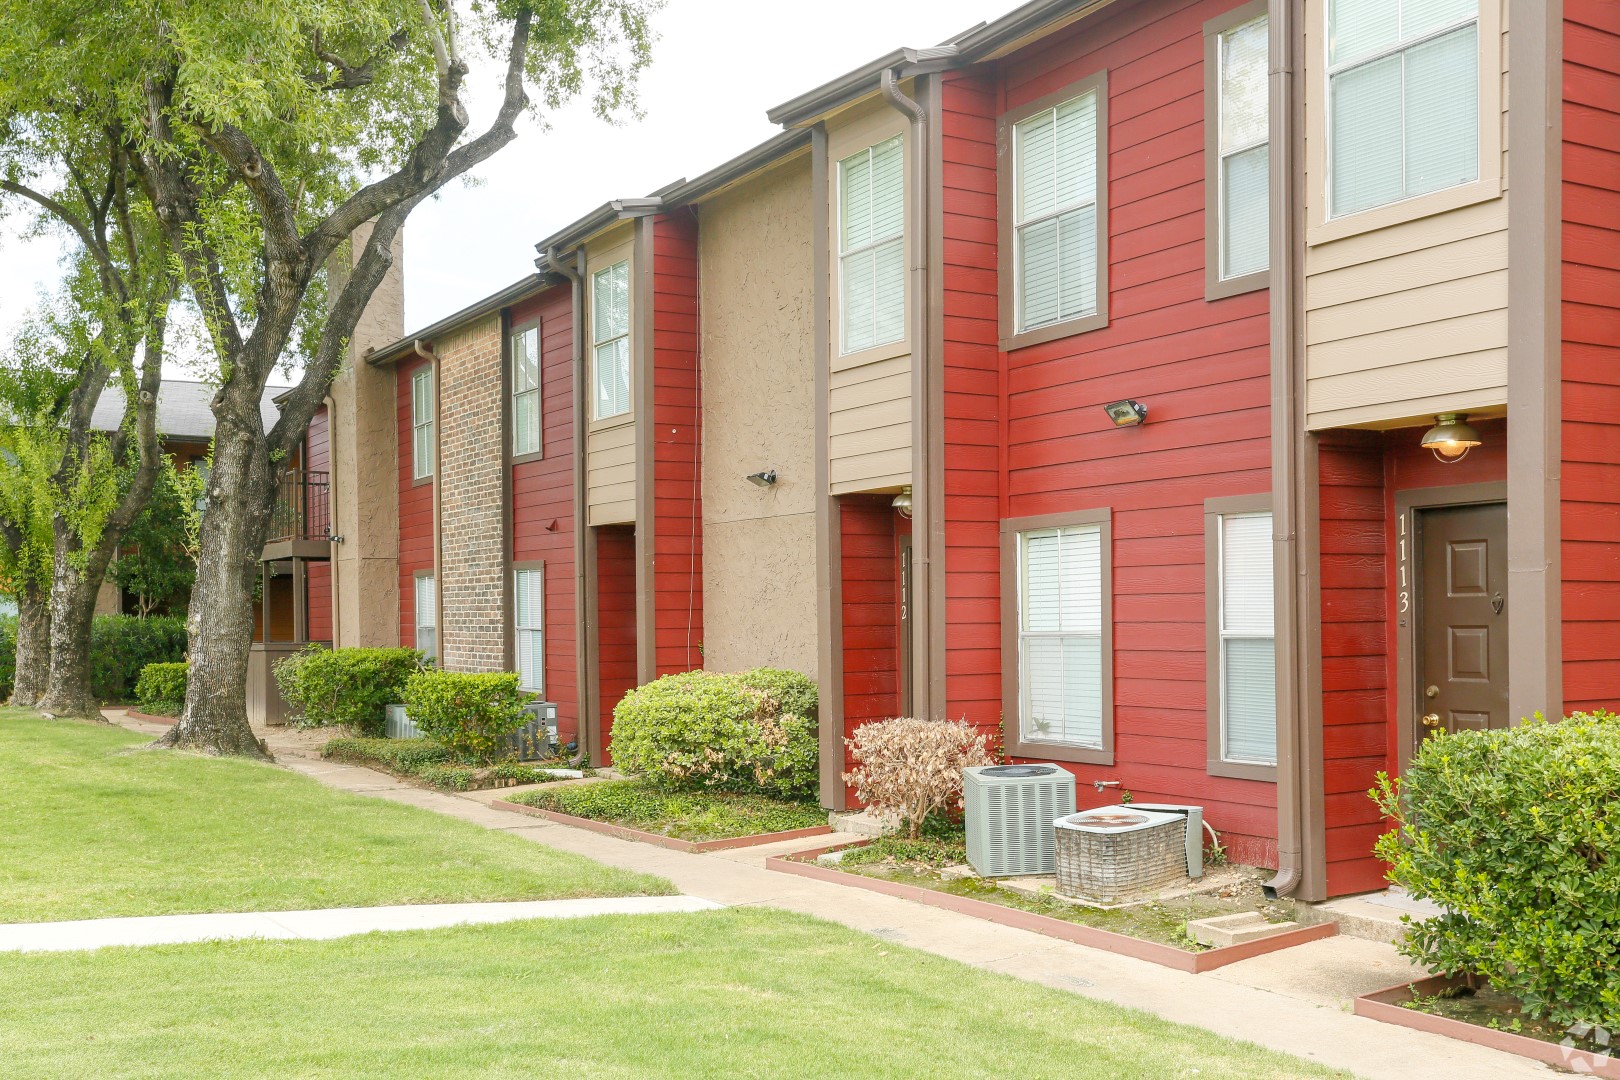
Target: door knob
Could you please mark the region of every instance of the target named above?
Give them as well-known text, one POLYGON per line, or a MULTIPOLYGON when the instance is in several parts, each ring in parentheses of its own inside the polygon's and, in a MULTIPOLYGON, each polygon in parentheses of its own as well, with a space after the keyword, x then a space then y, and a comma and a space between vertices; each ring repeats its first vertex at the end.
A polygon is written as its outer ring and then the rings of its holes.
POLYGON ((1432 699, 1438 696, 1440 692, 1438 685, 1431 685, 1426 688, 1425 693, 1426 697, 1432 699))
POLYGON ((1426 727, 1431 728, 1437 727, 1440 722, 1440 716, 1436 713, 1425 714, 1421 719, 1421 723, 1426 727))

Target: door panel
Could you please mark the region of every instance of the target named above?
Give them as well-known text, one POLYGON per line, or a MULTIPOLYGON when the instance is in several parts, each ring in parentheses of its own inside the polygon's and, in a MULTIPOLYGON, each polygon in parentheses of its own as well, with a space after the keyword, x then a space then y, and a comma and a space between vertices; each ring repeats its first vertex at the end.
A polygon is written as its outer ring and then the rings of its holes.
POLYGON ((1495 504, 1418 511, 1421 586, 1419 599, 1417 739, 1434 731, 1482 730, 1506 727, 1511 722, 1508 714, 1506 505, 1495 504))

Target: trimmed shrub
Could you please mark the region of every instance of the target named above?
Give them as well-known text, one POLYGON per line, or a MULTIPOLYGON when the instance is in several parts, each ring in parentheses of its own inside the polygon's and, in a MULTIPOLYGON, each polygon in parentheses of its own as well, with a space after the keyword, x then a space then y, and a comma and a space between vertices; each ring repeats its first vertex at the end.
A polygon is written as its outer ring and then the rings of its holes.
POLYGON ((1398 781, 1381 774, 1371 794, 1398 828, 1379 839, 1376 853, 1390 865, 1389 879, 1444 908, 1444 914, 1409 925, 1401 951, 1438 974, 1483 976, 1496 989, 1520 999, 1528 1015, 1564 1024, 1584 1023, 1620 1030, 1620 831, 1620 717, 1599 713, 1576 715, 1557 724, 1537 720, 1506 730, 1441 735, 1425 740, 1398 781))
POLYGON ((454 761, 449 750, 429 739, 335 738, 322 745, 321 756, 326 759, 380 768, 393 774, 417 780, 428 786, 444 790, 462 791, 499 786, 501 781, 520 783, 545 783, 556 779, 543 766, 512 761, 501 761, 489 766, 475 766, 454 761))
POLYGON ((611 749, 615 765, 667 788, 701 788, 762 793, 786 799, 807 799, 816 793, 818 756, 814 684, 802 675, 769 668, 738 674, 696 671, 666 676, 630 691, 614 709, 611 749))
MULTIPOLYGON (((93 618, 91 633, 91 693, 101 702, 123 702, 132 700, 138 678, 148 664, 184 661, 188 646, 185 620, 169 617, 140 617, 123 615, 100 615, 93 618)), ((0 618, 0 700, 9 698, 15 675, 16 617, 0 618)))
POLYGON ((189 665, 184 662, 148 664, 142 671, 136 684, 135 696, 141 710, 150 713, 160 715, 178 715, 183 709, 186 695, 189 665))
POLYGON ((530 718, 522 705, 534 696, 519 689, 518 673, 469 673, 422 670, 410 676, 404 686, 404 701, 408 714, 422 735, 439 743, 457 759, 486 763, 511 754, 510 737, 530 718))
POLYGON ((962 769, 995 764, 988 748, 988 736, 965 722, 905 717, 860 725, 845 742, 857 764, 843 779, 854 787, 858 798, 877 813, 898 815, 907 822, 910 839, 917 839, 930 813, 947 807, 962 808, 962 769))
POLYGON ((15 680, 17 618, 14 616, 0 617, 0 702, 9 700, 15 680))
POLYGON ((307 727, 344 725, 362 735, 381 736, 385 726, 387 705, 403 701, 403 689, 409 677, 421 669, 423 656, 416 650, 405 648, 329 648, 312 645, 277 662, 273 668, 275 680, 296 724, 307 727))

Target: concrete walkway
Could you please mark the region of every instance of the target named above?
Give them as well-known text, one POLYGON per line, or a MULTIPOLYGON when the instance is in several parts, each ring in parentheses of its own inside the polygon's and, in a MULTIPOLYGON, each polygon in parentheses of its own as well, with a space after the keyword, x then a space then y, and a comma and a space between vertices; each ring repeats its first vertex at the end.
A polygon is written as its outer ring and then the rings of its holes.
MULTIPOLYGON (((765 870, 765 857, 826 845, 826 838, 705 854, 670 851, 491 808, 488 804, 513 792, 509 789, 451 795, 418 788, 373 770, 318 760, 306 750, 278 747, 273 728, 268 736, 283 765, 332 787, 420 807, 623 868, 664 876, 684 893, 725 905, 761 905, 808 914, 898 943, 973 965, 1242 1039, 1375 1080, 1508 1080, 1557 1076, 1548 1067, 1493 1050, 1351 1015, 1352 997, 1422 975, 1386 944, 1343 937, 1330 938, 1194 975, 884 895, 765 870)), ((109 718, 132 729, 156 734, 164 730, 109 711, 109 718)))
POLYGON ((414 930, 537 919, 561 919, 613 914, 665 914, 719 909, 722 905, 695 896, 661 896, 653 897, 589 898, 546 901, 409 905, 267 912, 193 914, 24 924, 0 924, 0 952, 84 951, 113 946, 135 946, 243 939, 286 939, 325 940, 377 931, 414 930))

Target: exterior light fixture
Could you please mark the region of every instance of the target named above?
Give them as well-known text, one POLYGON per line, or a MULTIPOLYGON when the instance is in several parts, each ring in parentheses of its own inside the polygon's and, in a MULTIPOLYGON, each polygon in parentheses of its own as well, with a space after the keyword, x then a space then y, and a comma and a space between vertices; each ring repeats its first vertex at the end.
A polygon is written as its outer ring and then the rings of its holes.
POLYGON ((778 479, 776 470, 772 469, 747 475, 746 479, 751 483, 760 488, 769 488, 775 485, 778 479))
POLYGON ((1134 427, 1144 423, 1148 414, 1147 406, 1133 399, 1125 399, 1103 405, 1105 412, 1116 427, 1134 427))
POLYGON ((1435 416, 1436 423, 1423 436, 1421 446, 1431 450, 1440 462, 1448 464, 1461 461, 1473 447, 1480 445, 1482 441, 1477 431, 1467 423, 1467 415, 1457 413, 1442 413, 1435 416))
POLYGON ((902 488, 901 493, 895 496, 891 503, 894 510, 902 517, 909 520, 912 515, 912 487, 908 485, 902 488))

